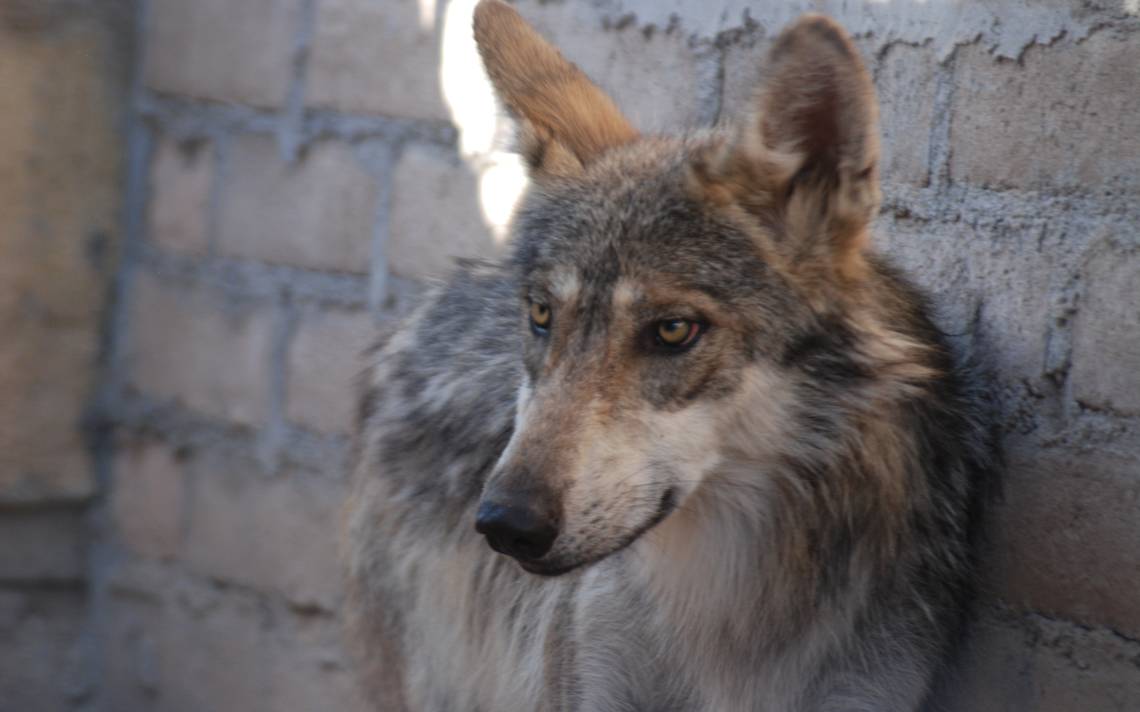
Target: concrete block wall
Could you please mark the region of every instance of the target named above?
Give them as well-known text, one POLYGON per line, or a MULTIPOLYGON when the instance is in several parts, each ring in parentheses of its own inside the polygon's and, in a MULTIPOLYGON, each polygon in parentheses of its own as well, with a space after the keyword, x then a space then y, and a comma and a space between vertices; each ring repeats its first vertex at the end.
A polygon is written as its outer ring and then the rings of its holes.
MULTIPOLYGON (((472 0, 146 0, 139 5, 139 57, 130 111, 122 297, 111 314, 104 397, 98 403, 112 453, 95 524, 97 554, 89 565, 101 707, 116 710, 364 710, 337 633, 341 594, 335 554, 359 351, 412 303, 425 282, 446 272, 453 256, 496 255, 520 176, 517 162, 501 149, 509 130, 496 114, 468 37, 472 0)), ((984 600, 945 707, 956 711, 1140 710, 1140 190, 1140 17, 1134 0, 1079 2, 749 2, 742 0, 519 0, 520 11, 564 48, 645 129, 672 130, 724 120, 744 109, 773 35, 803 10, 829 11, 853 31, 873 70, 883 106, 885 200, 876 240, 937 297, 941 324, 992 370, 1011 467, 1002 498, 991 511, 984 600)))
POLYGON ((0 559, 0 710, 31 711, 65 709, 90 703, 95 694, 94 646, 87 592, 90 582, 89 514, 101 488, 93 445, 100 439, 89 408, 99 391, 99 373, 104 344, 104 318, 111 303, 121 241, 123 123, 132 26, 127 2, 67 2, 63 0, 0 0, 0 559))

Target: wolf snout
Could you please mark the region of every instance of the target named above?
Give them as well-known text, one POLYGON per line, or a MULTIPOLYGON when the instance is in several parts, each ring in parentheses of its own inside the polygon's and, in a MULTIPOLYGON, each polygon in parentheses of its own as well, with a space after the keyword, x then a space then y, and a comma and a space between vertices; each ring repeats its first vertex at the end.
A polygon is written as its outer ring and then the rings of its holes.
POLYGON ((485 501, 480 504, 476 517, 476 530, 485 536, 491 548, 498 552, 523 561, 537 560, 550 551, 559 532, 558 521, 529 502, 507 502, 485 501))

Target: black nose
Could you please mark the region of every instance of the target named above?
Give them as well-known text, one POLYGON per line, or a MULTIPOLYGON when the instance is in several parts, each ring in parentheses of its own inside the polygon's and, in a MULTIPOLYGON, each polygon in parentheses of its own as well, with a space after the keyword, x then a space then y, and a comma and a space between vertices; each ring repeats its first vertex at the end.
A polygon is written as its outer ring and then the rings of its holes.
POLYGON ((528 506, 508 505, 485 501, 479 507, 476 518, 476 530, 486 536, 489 545, 496 551, 521 560, 534 560, 540 558, 550 550, 558 534, 557 522, 528 506))

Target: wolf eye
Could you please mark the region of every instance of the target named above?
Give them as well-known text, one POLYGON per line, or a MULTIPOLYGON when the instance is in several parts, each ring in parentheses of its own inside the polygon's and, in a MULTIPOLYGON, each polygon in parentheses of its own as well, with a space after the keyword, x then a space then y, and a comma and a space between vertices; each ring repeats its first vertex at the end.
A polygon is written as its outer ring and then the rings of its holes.
POLYGON ((551 310, 548 305, 538 302, 532 302, 529 310, 532 329, 539 333, 545 333, 550 325, 551 319, 551 310))
POLYGON ((694 345, 701 331, 701 327, 699 323, 685 319, 668 319, 657 322, 655 329, 655 334, 658 344, 671 349, 677 349, 694 345))

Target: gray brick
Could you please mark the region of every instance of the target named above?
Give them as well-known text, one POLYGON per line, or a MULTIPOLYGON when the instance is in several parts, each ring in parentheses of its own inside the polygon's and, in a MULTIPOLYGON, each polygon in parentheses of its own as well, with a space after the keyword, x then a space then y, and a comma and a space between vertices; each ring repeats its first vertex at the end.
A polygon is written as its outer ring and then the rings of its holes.
POLYGON ((368 313, 332 311, 321 314, 311 314, 302 319, 289 350, 287 416, 292 421, 316 430, 346 434, 352 429, 356 407, 355 379, 363 368, 362 352, 376 338, 377 330, 368 313))
POLYGON ((478 201, 478 185, 474 173, 456 157, 441 149, 415 146, 405 150, 396 168, 393 183, 389 238, 387 250, 390 271, 400 276, 414 278, 441 276, 451 271, 456 257, 490 256, 497 250, 478 201))
POLYGON ((921 185, 928 184, 931 131, 936 120, 935 103, 937 88, 938 63, 933 49, 899 45, 892 48, 881 61, 875 73, 875 84, 880 106, 881 148, 881 177, 885 183, 900 182, 921 185))
POLYGON ((1091 258, 1082 271, 1085 287, 1074 322, 1072 370, 1073 396, 1082 403, 1095 408, 1109 408, 1132 415, 1140 414, 1140 251, 1125 252, 1105 246, 1091 258))
MULTIPOLYGON (((1000 224, 970 224, 964 220, 950 224, 920 220, 893 220, 889 215, 878 222, 874 242, 897 261, 923 287, 932 292, 941 324, 948 333, 965 334, 977 323, 988 350, 989 366, 998 369, 1004 382, 1020 379, 1040 380, 1046 370, 1046 353, 1050 324, 1065 308, 1054 301, 1054 295, 1067 284, 1070 272, 1065 269, 1064 256, 1044 247, 1034 247, 1051 216, 1004 215, 993 216, 1000 224)), ((1070 235, 1072 228, 1059 221, 1048 229, 1070 235)))
POLYGON ((218 712, 270 712, 266 700, 268 692, 272 649, 265 643, 272 622, 256 602, 244 596, 232 595, 182 586, 167 601, 162 611, 157 638, 159 678, 159 693, 163 710, 174 712, 195 712, 199 710, 218 712))
POLYGON ((377 186, 356 162, 349 147, 341 143, 323 142, 314 145, 295 163, 284 162, 273 137, 248 133, 237 138, 228 159, 229 170, 220 209, 220 252, 225 255, 324 270, 365 273, 369 267, 373 228, 377 210, 377 186))
POLYGON ((987 566, 995 591, 1011 605, 1089 624, 1107 626, 1140 638, 1140 610, 1136 605, 1136 591, 1140 590, 1140 530, 1136 526, 1136 514, 1140 509, 1140 458, 1106 453, 1043 451, 1036 449, 1011 453, 1009 467, 1003 483, 1004 497, 993 513, 991 529, 994 551, 987 566))
POLYGON ((67 508, 55 508, 47 510, 8 511, 0 514, 0 562, 0 582, 34 583, 38 582, 71 583, 83 580, 86 576, 85 551, 86 531, 82 510, 67 508))
POLYGON ((150 200, 148 215, 148 236, 158 245, 178 252, 200 255, 207 251, 209 239, 209 201, 214 169, 214 153, 212 144, 205 142, 181 143, 165 137, 157 146, 151 169, 150 200))
POLYGON ((1030 615, 1021 617, 1001 613, 985 616, 971 633, 965 663, 952 692, 942 702, 947 712, 1127 712, 1140 708, 1140 668, 1136 664, 1140 646, 1102 629, 1089 630, 1069 623, 1030 615))
POLYGON ((356 684, 349 673, 341 647, 339 622, 334 617, 309 611, 298 613, 245 594, 211 587, 184 580, 166 600, 159 625, 142 632, 158 632, 159 697, 163 710, 214 710, 218 712, 305 712, 324 709, 340 712, 364 712, 365 707, 356 684))
POLYGON ((731 120, 741 120, 754 110, 753 101, 755 91, 760 84, 763 72, 772 43, 769 37, 751 39, 729 45, 724 52, 724 77, 721 100, 721 118, 731 120))
POLYGON ((440 93, 439 78, 440 46, 434 16, 435 3, 418 3, 411 0, 325 0, 318 4, 316 29, 307 81, 306 98, 309 104, 343 111, 380 114, 389 116, 446 120, 449 116, 440 93))
POLYGON ((160 691, 159 635, 162 630, 162 604, 158 600, 132 595, 111 594, 107 599, 102 612, 103 636, 101 651, 103 676, 101 681, 107 710, 143 710, 156 708, 160 691))
POLYGON ((251 586, 263 591, 281 594, 302 605, 316 605, 332 611, 339 596, 340 580, 336 551, 337 515, 343 493, 340 488, 327 482, 313 482, 304 478, 281 476, 261 478, 254 474, 252 465, 235 461, 198 463, 193 482, 186 559, 193 570, 210 577, 251 586))
POLYGON ((272 658, 270 693, 265 708, 267 712, 307 712, 326 709, 341 712, 365 712, 375 708, 365 703, 360 685, 355 678, 343 647, 344 637, 340 620, 334 616, 316 615, 290 615, 276 631, 272 643, 274 651, 272 658))
POLYGON ((175 557, 180 551, 184 521, 184 479, 181 465, 167 446, 153 442, 122 443, 116 457, 114 486, 112 492, 112 512, 117 531, 128 549, 144 556, 165 559, 175 557))
POLYGON ((0 550, 0 582, 46 582, 69 583, 83 580, 87 576, 86 551, 87 532, 83 522, 83 514, 81 509, 53 508, 46 510, 16 510, 0 514, 0 541, 4 542, 0 550))
POLYGON ((264 308, 228 306, 206 293, 167 286, 148 273, 140 271, 130 297, 131 312, 129 346, 132 385, 155 397, 176 400, 201 413, 254 426, 264 419, 268 403, 269 369, 272 341, 272 314, 264 308))
POLYGON ((960 48, 955 70, 956 87, 953 100, 951 174, 955 180, 1000 187, 1036 188, 1053 187, 1087 188, 1109 184, 1140 188, 1136 166, 1140 164, 1140 92, 1136 91, 1135 67, 1140 66, 1140 45, 1134 37, 1102 31, 1080 43, 1030 47, 1019 62, 994 59, 981 44, 960 48))
POLYGON ((24 712, 51 712, 76 709, 75 703, 92 692, 89 676, 85 675, 83 639, 87 610, 84 598, 80 592, 45 589, 25 589, 18 591, 0 588, 0 677, 0 691, 3 709, 24 712))
POLYGON ((292 75, 292 53, 301 18, 301 0, 192 0, 155 0, 150 3, 145 38, 145 81, 150 87, 161 91, 212 100, 243 103, 261 107, 278 107, 285 101, 292 75))

